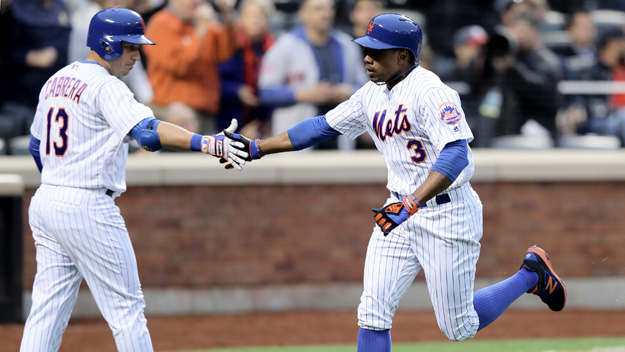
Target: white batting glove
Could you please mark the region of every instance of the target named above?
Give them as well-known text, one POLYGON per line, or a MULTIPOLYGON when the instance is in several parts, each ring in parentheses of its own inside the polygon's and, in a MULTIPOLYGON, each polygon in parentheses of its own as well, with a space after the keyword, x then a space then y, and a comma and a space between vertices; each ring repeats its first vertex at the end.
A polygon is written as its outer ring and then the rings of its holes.
MULTIPOLYGON (((212 136, 203 136, 201 150, 203 152, 220 158, 220 163, 225 164, 225 169, 231 169, 235 168, 240 171, 242 167, 246 163, 245 159, 249 156, 247 152, 238 149, 232 146, 238 146, 239 142, 235 142, 225 136, 223 132, 220 133, 212 136)), ((226 130, 231 133, 237 129, 238 123, 236 119, 232 119, 231 124, 226 130)))

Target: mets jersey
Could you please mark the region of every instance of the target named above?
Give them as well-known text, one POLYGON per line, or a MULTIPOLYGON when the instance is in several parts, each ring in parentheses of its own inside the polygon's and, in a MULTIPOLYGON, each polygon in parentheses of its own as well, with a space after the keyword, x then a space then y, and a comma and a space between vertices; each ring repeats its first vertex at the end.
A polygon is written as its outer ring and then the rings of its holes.
POLYGON ((136 101, 133 94, 125 84, 97 63, 86 61, 76 61, 60 70, 51 77, 42 88, 34 121, 31 127, 31 134, 40 141, 40 156, 43 167, 41 182, 48 185, 93 189, 107 189, 120 193, 126 191, 125 172, 128 151, 129 131, 142 120, 153 115, 152 111, 146 106, 136 101))
MULTIPOLYGON (((362 87, 347 100, 326 114, 327 123, 337 131, 353 139, 367 131, 373 138, 387 165, 389 190, 405 196, 413 193, 425 180, 444 146, 449 142, 465 139, 470 142, 473 136, 462 110, 458 93, 442 83, 436 74, 418 66, 403 80, 389 90, 386 84, 378 85, 370 81, 362 87)), ((472 154, 469 148, 469 163, 447 191, 460 187, 470 179, 474 171, 474 164, 472 154)))

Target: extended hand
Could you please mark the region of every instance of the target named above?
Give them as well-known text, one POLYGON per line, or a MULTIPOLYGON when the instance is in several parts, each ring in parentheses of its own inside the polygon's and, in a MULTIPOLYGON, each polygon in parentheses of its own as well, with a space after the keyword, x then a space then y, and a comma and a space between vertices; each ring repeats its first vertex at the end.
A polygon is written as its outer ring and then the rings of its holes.
POLYGON ((389 234, 394 229, 400 225, 418 211, 419 205, 416 198, 412 195, 403 198, 401 202, 397 202, 389 204, 379 209, 371 209, 375 214, 376 223, 382 230, 385 236, 389 234))
POLYGON ((225 132, 232 132, 237 129, 238 124, 236 119, 232 119, 231 125, 223 132, 216 135, 208 136, 203 136, 201 149, 201 151, 219 158, 222 164, 226 164, 225 168, 230 169, 234 168, 241 170, 248 157, 248 153, 243 150, 244 145, 239 142, 234 142, 223 134, 225 132))
POLYGON ((253 160, 262 158, 264 155, 261 150, 259 146, 259 139, 252 140, 240 134, 236 134, 231 132, 232 131, 225 130, 224 133, 231 141, 230 145, 233 149, 237 149, 245 153, 247 157, 244 157, 244 160, 250 162, 253 160))

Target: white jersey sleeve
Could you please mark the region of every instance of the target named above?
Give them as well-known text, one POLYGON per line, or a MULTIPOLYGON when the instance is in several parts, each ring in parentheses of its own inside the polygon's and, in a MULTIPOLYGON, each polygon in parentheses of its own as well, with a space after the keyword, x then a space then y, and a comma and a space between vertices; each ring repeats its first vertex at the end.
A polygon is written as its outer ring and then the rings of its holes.
POLYGON ((441 151, 446 144, 458 140, 466 139, 468 143, 473 140, 473 135, 469 127, 463 110, 462 109, 458 93, 448 88, 439 88, 430 90, 419 109, 419 115, 423 117, 424 129, 427 135, 431 136, 431 142, 438 151, 441 151))
POLYGON ((154 116, 153 112, 146 106, 134 99, 134 95, 127 86, 120 79, 115 79, 101 87, 101 92, 96 101, 96 109, 100 111, 102 116, 120 137, 125 137, 135 125, 145 118, 154 116))
POLYGON ((363 106, 362 99, 362 93, 364 86, 351 96, 348 100, 338 105, 338 106, 326 113, 326 120, 331 127, 342 134, 354 139, 366 131, 367 121, 366 111, 363 106))

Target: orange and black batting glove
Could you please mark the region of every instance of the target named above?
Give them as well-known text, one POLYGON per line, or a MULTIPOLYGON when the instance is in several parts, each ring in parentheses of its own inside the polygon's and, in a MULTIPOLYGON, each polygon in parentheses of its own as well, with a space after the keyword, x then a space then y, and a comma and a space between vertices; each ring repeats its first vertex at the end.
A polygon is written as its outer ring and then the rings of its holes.
POLYGON ((389 234, 394 229, 400 225, 418 211, 419 203, 414 195, 410 195, 403 198, 401 202, 392 203, 378 209, 371 209, 375 214, 374 218, 377 224, 381 229, 385 236, 389 234))

